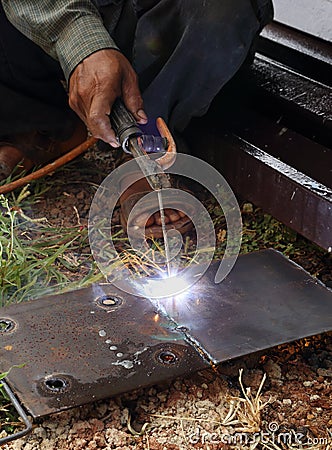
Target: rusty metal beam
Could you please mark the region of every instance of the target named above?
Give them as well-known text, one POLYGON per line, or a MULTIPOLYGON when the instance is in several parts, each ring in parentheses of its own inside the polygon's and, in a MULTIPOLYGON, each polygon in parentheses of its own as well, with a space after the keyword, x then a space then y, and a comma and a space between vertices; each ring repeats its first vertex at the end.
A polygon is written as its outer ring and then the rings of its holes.
POLYGON ((260 149, 294 168, 329 188, 332 188, 332 149, 317 143, 295 131, 287 127, 283 120, 277 120, 279 117, 266 117, 259 112, 251 110, 247 107, 239 106, 236 117, 229 125, 229 131, 249 142, 260 149))
POLYGON ((235 136, 219 137, 218 144, 212 144, 221 150, 216 154, 216 163, 233 189, 244 198, 263 208, 267 212, 324 249, 332 251, 332 189, 318 182, 259 148, 235 136))
POLYGON ((205 156, 224 176, 236 194, 258 206, 308 239, 325 249, 330 250, 332 246, 332 150, 315 143, 282 125, 261 116, 254 111, 239 109, 237 115, 228 119, 228 133, 217 128, 215 124, 201 125, 200 132, 191 143, 197 154, 201 156, 201 149, 205 148, 205 156))
POLYGON ((331 86, 332 80, 332 48, 331 43, 318 38, 281 23, 273 22, 264 28, 259 38, 258 43, 257 50, 262 54, 280 62, 296 70, 300 73, 325 84, 331 86))
POLYGON ((97 285, 81 290, 4 308, 0 311, 0 372, 16 364, 26 363, 23 368, 11 370, 7 380, 19 399, 34 418, 180 376, 243 355, 266 349, 299 338, 332 330, 332 292, 282 255, 271 250, 240 256, 231 274, 220 285, 214 284, 215 264, 185 296, 163 301, 163 314, 151 300, 127 295, 110 285, 97 285))
POLYGON ((242 103, 250 104, 253 108, 261 111, 268 116, 278 114, 289 127, 322 144, 329 146, 332 141, 332 88, 317 81, 308 78, 288 67, 270 58, 258 54, 252 66, 240 83, 245 88, 246 92, 240 91, 242 103))

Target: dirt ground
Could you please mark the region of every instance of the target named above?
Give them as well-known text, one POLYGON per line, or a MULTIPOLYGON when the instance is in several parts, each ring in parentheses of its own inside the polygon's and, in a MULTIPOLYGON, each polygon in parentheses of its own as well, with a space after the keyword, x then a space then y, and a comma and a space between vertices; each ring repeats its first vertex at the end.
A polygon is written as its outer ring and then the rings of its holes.
POLYGON ((220 366, 217 372, 210 370, 199 372, 187 378, 140 390, 112 399, 91 404, 52 416, 36 424, 30 436, 4 446, 4 449, 26 450, 109 449, 135 450, 142 449, 166 450, 195 449, 213 450, 222 449, 247 449, 256 440, 262 441, 256 448, 273 448, 277 449, 300 448, 329 449, 331 444, 332 414, 331 409, 332 335, 306 340, 272 350, 264 354, 239 359, 220 366), (241 396, 238 375, 240 367, 244 369, 243 383, 256 393, 265 372, 268 376, 262 390, 262 402, 270 401, 261 411, 261 423, 256 423, 251 427, 244 421, 228 425, 220 425, 230 409, 231 397, 241 396), (149 424, 142 436, 133 434, 133 429, 140 430, 145 423, 149 424), (127 427, 129 415, 131 426, 127 427))
MULTIPOLYGON (((5 445, 4 450, 81 450, 108 449, 137 450, 141 449, 164 450, 197 449, 211 450, 224 449, 298 449, 302 448, 327 450, 332 448, 331 378, 332 374, 332 334, 321 335, 222 364, 217 370, 207 370, 193 374, 186 378, 139 390, 115 398, 86 405, 48 417, 34 424, 33 432, 29 436, 5 445), (242 379, 244 387, 250 388, 245 395, 239 381, 239 369, 243 369, 242 379), (256 410, 252 411, 252 404, 246 398, 253 399, 256 410), (264 373, 267 378, 262 386, 264 373), (255 402, 255 394, 261 389, 255 402)), ((98 185, 112 167, 113 159, 107 160, 96 153, 54 176, 53 187, 36 206, 34 213, 38 216, 41 212, 57 224, 68 226, 79 223, 84 228, 87 224, 90 201, 98 185)), ((311 251, 297 255, 298 261, 309 271, 327 282, 332 280, 332 259, 322 258, 321 254, 311 251)))

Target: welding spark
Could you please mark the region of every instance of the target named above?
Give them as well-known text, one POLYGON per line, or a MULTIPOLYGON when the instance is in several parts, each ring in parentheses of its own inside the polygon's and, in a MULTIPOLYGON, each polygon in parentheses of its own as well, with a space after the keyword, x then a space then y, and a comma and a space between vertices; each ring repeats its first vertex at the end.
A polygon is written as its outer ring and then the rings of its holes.
POLYGON ((145 296, 152 299, 155 298, 159 298, 176 297, 180 294, 184 293, 188 289, 189 285, 187 281, 183 277, 179 276, 175 276, 169 277, 166 274, 166 278, 163 277, 146 279, 142 287, 145 296))

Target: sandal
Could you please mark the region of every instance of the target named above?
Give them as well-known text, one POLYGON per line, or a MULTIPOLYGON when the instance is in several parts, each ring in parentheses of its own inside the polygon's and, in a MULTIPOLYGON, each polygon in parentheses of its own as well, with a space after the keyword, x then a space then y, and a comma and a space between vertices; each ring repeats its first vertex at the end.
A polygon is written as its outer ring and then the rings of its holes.
POLYGON ((18 172, 30 170, 33 165, 32 161, 24 157, 23 152, 18 148, 12 144, 8 142, 0 142, 0 181, 7 179, 14 171, 17 166, 18 172))
MULTIPOLYGON (((146 238, 162 238, 163 234, 160 215, 158 211, 159 207, 157 197, 151 201, 151 196, 149 202, 142 206, 137 216, 132 219, 132 223, 128 224, 129 215, 134 206, 147 194, 153 192, 147 180, 143 177, 141 173, 136 172, 127 174, 121 182, 126 182, 126 186, 129 186, 121 196, 119 201, 121 209, 120 216, 121 224, 124 230, 128 231, 128 228, 141 235, 143 229, 146 238), (131 179, 136 181, 130 183, 131 179)), ((184 206, 180 203, 173 208, 164 208, 166 231, 173 229, 178 231, 183 234, 189 231, 193 228, 193 224, 189 217, 180 209, 184 206)), ((157 118, 156 125, 161 136, 167 139, 168 145, 166 152, 155 161, 164 170, 172 166, 176 157, 176 147, 175 142, 165 122, 161 118, 157 118)), ((133 158, 124 154, 121 159, 120 164, 133 158)))
POLYGON ((23 171, 30 170, 33 166, 46 163, 67 152, 81 143, 87 138, 87 130, 82 121, 78 120, 73 133, 68 139, 62 141, 54 139, 46 134, 41 133, 37 131, 33 131, 29 133, 20 134, 6 139, 0 142, 0 181, 5 179, 17 169, 18 174, 23 171))
MULTIPOLYGON (((130 224, 128 224, 128 219, 131 211, 138 201, 148 193, 153 192, 148 182, 145 178, 141 178, 130 186, 122 195, 119 202, 121 207, 120 218, 123 229, 127 230, 129 226, 134 231, 141 233, 143 228, 146 239, 147 238, 162 238, 163 234, 161 224, 160 214, 155 212, 158 208, 158 204, 157 199, 142 207, 139 213, 139 215, 133 218, 130 224)), ((184 205, 180 204, 172 209, 168 208, 164 208, 165 215, 166 231, 173 229, 178 230, 182 235, 188 232, 193 228, 193 224, 189 217, 182 212, 181 207, 184 205)))

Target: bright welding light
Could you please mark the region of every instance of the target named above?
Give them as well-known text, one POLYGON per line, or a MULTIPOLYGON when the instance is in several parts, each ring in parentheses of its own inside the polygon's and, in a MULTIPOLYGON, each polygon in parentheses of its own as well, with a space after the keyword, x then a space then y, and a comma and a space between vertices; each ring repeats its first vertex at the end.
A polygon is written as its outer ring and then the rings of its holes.
POLYGON ((155 278, 147 279, 142 287, 145 296, 152 299, 154 298, 158 298, 175 297, 183 293, 187 290, 190 285, 187 280, 179 275, 170 277, 162 278, 155 278))

